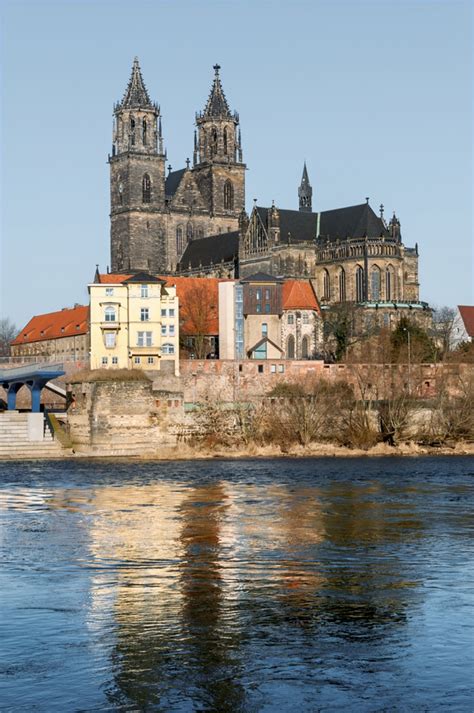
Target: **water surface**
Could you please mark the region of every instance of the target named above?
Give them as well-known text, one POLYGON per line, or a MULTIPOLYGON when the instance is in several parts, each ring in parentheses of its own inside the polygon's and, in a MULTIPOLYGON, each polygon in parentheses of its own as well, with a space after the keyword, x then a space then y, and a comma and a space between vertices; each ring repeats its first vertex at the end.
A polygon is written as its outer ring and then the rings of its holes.
POLYGON ((90 462, 0 463, 1 599, 0 710, 5 711, 230 711, 473 711, 474 644, 473 625, 474 464, 472 458, 256 460, 164 463, 90 462))

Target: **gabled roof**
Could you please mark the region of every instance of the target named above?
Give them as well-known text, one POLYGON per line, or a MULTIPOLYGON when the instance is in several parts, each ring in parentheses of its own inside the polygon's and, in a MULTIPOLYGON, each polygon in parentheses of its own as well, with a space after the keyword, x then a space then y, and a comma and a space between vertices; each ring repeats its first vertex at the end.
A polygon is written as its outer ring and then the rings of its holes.
POLYGON ((96 283, 103 284, 123 284, 127 280, 134 276, 131 274, 107 273, 96 273, 96 283))
POLYGON ((274 283, 282 282, 282 278, 276 277, 262 272, 258 272, 251 275, 241 279, 241 283, 257 282, 274 283))
MULTIPOLYGON (((314 241, 316 237, 317 223, 317 214, 315 213, 294 210, 278 209, 280 220, 280 243, 287 243, 289 238, 291 243, 296 242, 303 242, 314 241)), ((265 228, 268 228, 268 214, 269 208, 257 206, 257 212, 265 228)))
POLYGON ((221 83, 219 75, 220 65, 214 65, 215 76, 209 97, 203 113, 204 117, 223 118, 231 118, 231 114, 229 108, 221 83))
POLYGON ((153 106, 144 83, 138 59, 139 58, 135 57, 132 68, 132 71, 130 79, 122 101, 119 106, 122 108, 152 108, 153 106))
POLYGON ((52 339, 87 334, 88 330, 89 314, 89 307, 79 305, 73 308, 66 308, 59 311, 34 316, 11 343, 13 346, 52 339))
POLYGON ((319 315, 321 314, 319 304, 313 286, 309 280, 287 280, 283 283, 282 306, 284 310, 288 310, 303 309, 316 311, 319 315))
POLYGON ((123 283, 156 283, 161 282, 162 284, 166 281, 148 273, 142 272, 138 272, 140 273, 136 273, 130 277, 126 277, 123 279, 123 283))
POLYGON ((247 353, 250 357, 250 354, 260 347, 265 342, 270 344, 282 353, 283 353, 283 349, 274 342, 269 338, 267 337, 263 337, 255 344, 250 348, 247 351, 247 353))
POLYGON ((235 260, 238 255, 239 243, 239 231, 232 231, 202 238, 196 239, 189 242, 179 262, 181 269, 186 270, 190 264, 192 268, 196 268, 200 266, 208 266, 211 264, 219 264, 221 261, 228 262, 235 260))
POLYGON ((459 311, 464 324, 465 329, 467 333, 470 338, 474 338, 474 306, 461 305, 457 307, 459 311))
POLYGON ((170 172, 166 178, 165 183, 165 193, 166 197, 172 197, 175 193, 186 170, 185 168, 174 171, 170 172))

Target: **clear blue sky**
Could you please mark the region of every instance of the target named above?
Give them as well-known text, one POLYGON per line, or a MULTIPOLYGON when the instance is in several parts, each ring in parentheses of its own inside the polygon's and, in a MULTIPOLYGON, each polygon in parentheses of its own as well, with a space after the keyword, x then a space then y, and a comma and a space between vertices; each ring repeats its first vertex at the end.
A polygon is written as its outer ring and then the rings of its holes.
POLYGON ((112 106, 125 89, 134 56, 138 54, 149 93, 161 104, 165 142, 172 168, 180 168, 192 153, 194 112, 203 107, 211 85, 213 63, 220 62, 222 82, 231 106, 240 112, 247 177, 247 209, 255 196, 260 203, 297 208, 297 188, 305 158, 313 188, 313 208, 318 211, 360 203, 368 196, 375 210, 383 202, 388 216, 396 208, 406 245, 420 244, 421 298, 436 304, 474 303, 473 287, 472 192, 472 3, 459 0, 297 1, 176 2, 144 1, 21 2, 2 2, 2 171, 1 312, 22 326, 30 316, 88 300, 86 287, 98 262, 103 270, 109 262, 109 175, 106 155, 111 150, 112 106))

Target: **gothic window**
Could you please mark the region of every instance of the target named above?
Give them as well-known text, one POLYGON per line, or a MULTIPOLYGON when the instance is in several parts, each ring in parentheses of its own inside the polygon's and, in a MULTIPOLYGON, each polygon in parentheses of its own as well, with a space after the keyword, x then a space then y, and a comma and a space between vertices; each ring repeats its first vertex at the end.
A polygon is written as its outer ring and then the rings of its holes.
POLYGON ((217 155, 218 149, 218 135, 217 130, 214 126, 211 131, 211 158, 217 155))
POLYGON ((143 119, 142 124, 142 136, 143 144, 146 145, 147 141, 147 123, 146 119, 143 119))
POLYGON ((142 182, 142 203, 151 203, 151 182, 149 174, 144 174, 142 182))
POLYGON ((135 145, 135 119, 132 117, 130 120, 130 139, 131 145, 135 145))
POLYGON ((234 195, 233 186, 230 180, 227 180, 224 185, 224 209, 233 210, 234 204, 234 195))
POLYGON ((328 300, 326 301, 330 300, 331 296, 330 281, 330 277, 328 271, 325 269, 323 273, 323 299, 328 300))
POLYGON ((290 359, 294 359, 295 357, 295 340, 293 335, 290 335, 287 340, 287 358, 290 359))
POLYGON ((364 271, 362 267, 358 266, 356 269, 356 302, 363 302, 365 298, 364 279, 364 271))
POLYGON ((176 230, 176 249, 178 257, 180 257, 184 251, 183 230, 182 226, 178 226, 176 230))
POLYGON ((188 222, 186 232, 187 242, 190 242, 193 238, 193 228, 192 223, 188 222))
POLYGON ((345 271, 342 267, 339 273, 339 301, 342 302, 346 301, 346 280, 345 271))
POLYGON ((393 299, 394 295, 393 296, 394 286, 394 275, 392 266, 388 266, 386 269, 386 274, 385 295, 385 299, 388 301, 393 299))
POLYGON ((309 357, 309 350, 308 341, 309 341, 307 336, 304 336, 302 340, 302 359, 308 359, 309 357))
POLYGON ((224 154, 227 155, 228 151, 228 143, 227 132, 227 128, 224 128, 223 135, 223 142, 224 154))
POLYGON ((371 299, 374 301, 380 301, 381 281, 381 277, 380 270, 377 266, 373 266, 371 270, 371 299))

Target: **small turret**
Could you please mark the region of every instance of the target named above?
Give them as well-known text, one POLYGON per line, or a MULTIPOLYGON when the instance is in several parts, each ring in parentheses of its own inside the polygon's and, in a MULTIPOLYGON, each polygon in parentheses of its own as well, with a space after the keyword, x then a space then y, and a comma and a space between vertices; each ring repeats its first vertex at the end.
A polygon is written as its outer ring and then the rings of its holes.
POLYGON ((299 205, 299 210, 305 212, 312 212, 312 188, 310 184, 306 165, 306 161, 304 165, 301 183, 298 189, 299 205))
POLYGON ((394 210, 393 216, 389 224, 389 231, 392 238, 393 239, 399 242, 401 241, 401 235, 400 222, 396 215, 394 210))

